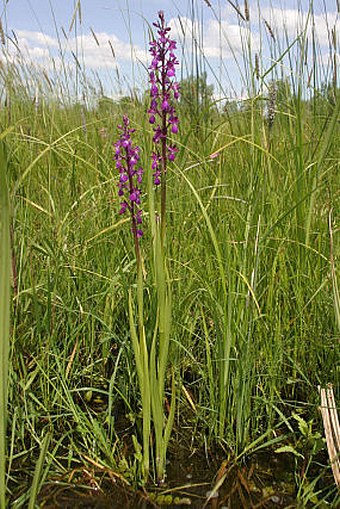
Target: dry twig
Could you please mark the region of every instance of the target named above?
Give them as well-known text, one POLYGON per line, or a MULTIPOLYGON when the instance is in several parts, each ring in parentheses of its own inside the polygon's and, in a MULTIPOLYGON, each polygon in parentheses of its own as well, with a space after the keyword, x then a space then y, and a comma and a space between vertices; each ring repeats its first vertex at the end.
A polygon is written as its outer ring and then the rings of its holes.
POLYGON ((320 409, 322 416, 328 452, 332 469, 335 482, 338 487, 340 486, 340 428, 338 415, 334 397, 332 385, 328 384, 326 389, 318 387, 320 393, 321 401, 320 409))

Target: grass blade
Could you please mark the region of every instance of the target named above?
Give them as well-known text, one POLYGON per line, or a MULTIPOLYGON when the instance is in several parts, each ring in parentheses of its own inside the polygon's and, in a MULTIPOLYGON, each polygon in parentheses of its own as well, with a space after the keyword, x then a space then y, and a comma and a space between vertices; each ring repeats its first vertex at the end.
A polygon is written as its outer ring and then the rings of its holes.
POLYGON ((48 449, 51 437, 49 432, 44 438, 42 442, 39 456, 34 473, 34 475, 30 493, 30 497, 29 502, 28 509, 33 509, 35 508, 37 496, 39 492, 40 487, 40 483, 42 475, 42 471, 48 449))
POLYGON ((1 142, 0 147, 0 252, 0 293, 1 297, 0 304, 0 508, 5 509, 6 505, 6 439, 7 417, 7 392, 9 353, 9 336, 10 314, 10 252, 9 203, 6 172, 7 168, 7 163, 4 145, 1 142))

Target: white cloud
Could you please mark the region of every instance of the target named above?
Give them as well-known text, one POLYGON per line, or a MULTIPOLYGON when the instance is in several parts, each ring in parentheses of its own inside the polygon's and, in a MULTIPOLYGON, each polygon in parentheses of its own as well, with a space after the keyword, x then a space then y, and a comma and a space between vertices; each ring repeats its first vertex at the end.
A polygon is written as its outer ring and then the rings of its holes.
POLYGON ((41 32, 33 31, 21 30, 15 31, 15 33, 19 42, 29 46, 36 44, 37 45, 45 47, 58 47, 58 40, 55 38, 47 35, 41 32))
POLYGON ((231 58, 236 54, 242 52, 246 43, 250 36, 253 49, 257 49, 259 44, 258 33, 251 33, 247 27, 236 24, 228 19, 219 20, 213 19, 207 20, 203 27, 200 27, 197 21, 193 21, 185 17, 180 17, 171 19, 169 24, 172 29, 170 34, 172 38, 178 39, 184 47, 185 51, 192 51, 192 42, 196 43, 204 55, 208 58, 218 58, 221 56, 225 59, 231 58))
POLYGON ((296 9, 263 8, 261 11, 263 17, 269 24, 274 33, 283 35, 286 34, 291 38, 293 38, 300 34, 307 28, 307 35, 311 37, 313 28, 314 27, 316 37, 320 45, 328 45, 331 30, 337 25, 337 31, 339 31, 339 17, 335 11, 327 13, 327 17, 323 14, 317 14, 312 17, 308 16, 307 12, 302 12, 296 9))
POLYGON ((177 16, 179 17, 173 18, 169 21, 168 25, 171 29, 169 36, 173 39, 179 41, 183 43, 191 43, 193 39, 198 38, 199 30, 199 25, 197 20, 192 20, 184 16, 177 16))
POLYGON ((77 55, 78 62, 86 69, 96 70, 117 68, 120 61, 126 61, 137 60, 145 62, 147 58, 146 51, 137 46, 132 46, 128 43, 121 40, 114 34, 110 34, 105 32, 97 33, 96 38, 91 34, 74 37, 70 37, 64 41, 64 46, 61 48, 57 38, 46 35, 41 32, 23 30, 19 30, 15 33, 16 37, 16 43, 9 45, 8 56, 13 60, 16 58, 23 58, 27 63, 32 62, 48 68, 54 68, 61 64, 61 52, 65 61, 70 62, 74 62, 74 55, 77 55))
POLYGON ((146 51, 137 46, 131 46, 130 44, 120 40, 115 34, 108 34, 104 32, 96 33, 96 40, 92 34, 80 36, 76 38, 70 39, 69 44, 70 49, 75 53, 77 48, 81 54, 86 68, 95 69, 117 67, 117 61, 123 61, 138 60, 146 63, 147 57, 146 51))
POLYGON ((258 35, 255 33, 251 33, 249 29, 246 27, 233 24, 226 20, 220 22, 216 20, 209 20, 208 22, 204 40, 204 46, 207 52, 207 56, 218 57, 222 53, 224 58, 232 57, 235 53, 239 53, 243 51, 249 39, 254 50, 258 49, 259 43, 258 35))
POLYGON ((180 41, 186 52, 191 52, 194 41, 207 58, 217 58, 221 56, 225 59, 237 57, 243 52, 249 40, 253 51, 258 51, 260 47, 260 30, 257 22, 267 21, 278 39, 287 35, 291 41, 305 29, 307 22, 307 36, 311 37, 313 26, 317 42, 321 46, 329 45, 329 40, 332 29, 337 26, 337 34, 340 30, 339 23, 339 15, 334 11, 328 11, 327 17, 323 14, 316 14, 312 17, 308 17, 308 13, 297 9, 293 9, 273 7, 260 7, 260 17, 256 7, 252 8, 250 12, 251 27, 240 18, 235 9, 228 4, 223 9, 221 13, 221 19, 209 18, 201 25, 196 21, 184 16, 171 19, 169 24, 171 28, 171 37, 180 41))

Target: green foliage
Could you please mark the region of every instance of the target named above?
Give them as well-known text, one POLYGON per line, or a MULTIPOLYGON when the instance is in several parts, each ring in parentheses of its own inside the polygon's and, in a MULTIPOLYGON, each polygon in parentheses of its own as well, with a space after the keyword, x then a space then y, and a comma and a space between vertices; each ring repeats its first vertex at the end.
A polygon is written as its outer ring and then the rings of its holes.
POLYGON ((292 454, 295 459, 295 478, 297 486, 297 494, 296 496, 298 507, 308 507, 310 503, 315 507, 325 507, 325 502, 323 496, 323 490, 318 487, 319 482, 326 473, 320 471, 320 465, 317 460, 318 453, 325 448, 325 441, 320 432, 314 431, 315 425, 313 419, 307 421, 299 414, 293 412, 292 417, 297 424, 298 430, 295 439, 293 443, 282 446, 275 450, 276 453, 284 453, 292 454), (314 476, 312 471, 313 467, 318 471, 318 475, 314 476))
POLYGON ((197 142, 202 135, 208 135, 210 129, 217 118, 217 109, 215 100, 213 96, 214 92, 214 86, 208 83, 207 73, 203 72, 197 76, 191 75, 180 82, 180 86, 181 94, 179 106, 179 113, 181 120, 185 118, 186 127, 183 128, 190 130, 186 132, 192 131, 198 135, 197 142))
POLYGON ((184 113, 191 115, 199 115, 199 110, 204 111, 209 109, 213 103, 214 86, 207 83, 207 73, 205 72, 197 76, 190 76, 180 81, 181 99, 181 107, 184 113))

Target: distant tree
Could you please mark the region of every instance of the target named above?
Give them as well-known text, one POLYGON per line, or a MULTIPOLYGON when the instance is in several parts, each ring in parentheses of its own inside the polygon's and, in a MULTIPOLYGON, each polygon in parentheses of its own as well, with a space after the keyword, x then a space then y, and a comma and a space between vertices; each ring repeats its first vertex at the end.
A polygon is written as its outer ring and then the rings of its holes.
POLYGON ((237 100, 227 100, 223 105, 222 112, 228 115, 232 115, 238 112, 239 110, 239 105, 237 100))
POLYGON ((181 89, 181 100, 183 104, 189 107, 194 104, 204 108, 212 103, 213 99, 214 86, 207 83, 207 73, 203 72, 200 76, 194 76, 192 75, 185 79, 181 81, 180 85, 181 89))
POLYGON ((98 100, 97 104, 97 108, 98 114, 102 117, 108 117, 123 112, 127 114, 135 109, 137 105, 140 105, 140 101, 136 94, 129 95, 125 95, 115 99, 105 96, 101 96, 98 100))
POLYGON ((116 109, 116 105, 115 102, 112 98, 105 96, 101 96, 98 100, 98 106, 97 104, 98 113, 102 116, 107 116, 111 115, 116 109))
POLYGON ((196 123, 203 120, 211 119, 211 108, 215 108, 213 95, 214 93, 214 87, 212 84, 208 84, 207 79, 207 73, 203 72, 201 75, 197 76, 192 75, 180 82, 180 90, 181 94, 180 101, 180 110, 190 117, 190 119, 196 123))
POLYGON ((317 89, 314 94, 313 100, 311 101, 314 107, 314 111, 322 114, 328 114, 332 112, 334 107, 336 103, 337 97, 340 97, 340 88, 335 88, 333 84, 325 82, 321 85, 320 89, 317 89))

